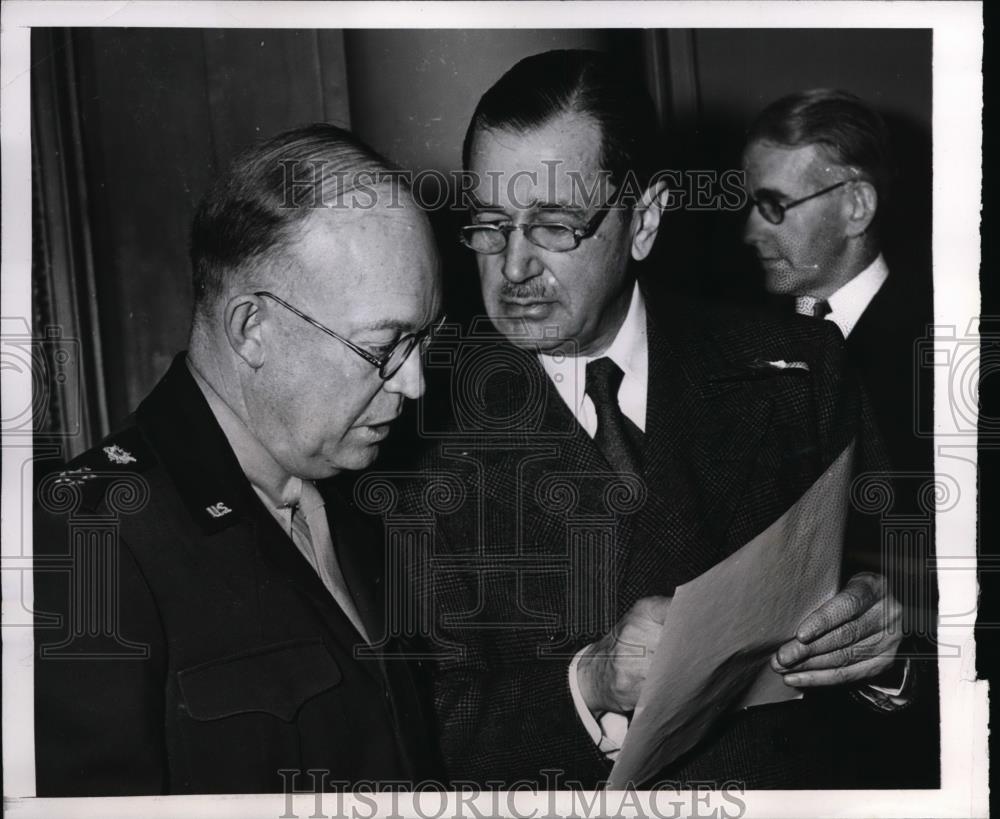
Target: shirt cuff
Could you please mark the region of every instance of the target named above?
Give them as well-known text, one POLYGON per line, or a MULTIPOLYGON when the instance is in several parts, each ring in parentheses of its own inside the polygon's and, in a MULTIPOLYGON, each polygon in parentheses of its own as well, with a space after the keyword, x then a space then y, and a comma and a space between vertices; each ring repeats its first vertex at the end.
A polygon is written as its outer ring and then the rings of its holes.
POLYGON ((616 759, 621 748, 629 725, 629 719, 624 715, 611 712, 606 712, 595 715, 588 707, 580 690, 577 675, 577 671, 580 659, 589 646, 576 653, 569 666, 569 676, 568 680, 571 696, 579 718, 590 738, 607 759, 612 760, 616 759))
POLYGON ((912 694, 907 689, 910 683, 911 667, 910 659, 905 659, 902 681, 897 688, 891 688, 869 684, 858 690, 858 694, 868 701, 883 710, 895 710, 909 705, 912 699, 912 694))

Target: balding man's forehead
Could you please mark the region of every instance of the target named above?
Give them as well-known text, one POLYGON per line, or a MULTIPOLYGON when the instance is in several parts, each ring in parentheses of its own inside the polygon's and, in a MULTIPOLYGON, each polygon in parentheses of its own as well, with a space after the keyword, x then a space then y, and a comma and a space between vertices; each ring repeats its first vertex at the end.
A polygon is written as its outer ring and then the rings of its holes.
POLYGON ((790 146, 764 141, 756 141, 747 146, 743 158, 743 166, 746 173, 746 183, 751 192, 765 191, 792 196, 799 194, 804 189, 827 184, 843 177, 846 168, 826 146, 816 143, 799 146, 790 146))

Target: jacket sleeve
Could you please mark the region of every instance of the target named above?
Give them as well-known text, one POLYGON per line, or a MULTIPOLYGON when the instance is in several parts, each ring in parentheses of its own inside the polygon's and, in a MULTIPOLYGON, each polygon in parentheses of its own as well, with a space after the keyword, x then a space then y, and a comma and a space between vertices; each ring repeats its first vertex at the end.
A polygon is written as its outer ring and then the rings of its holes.
POLYGON ((35 650, 34 654, 36 791, 38 796, 67 796, 161 794, 168 789, 164 733, 164 643, 158 613, 148 586, 127 546, 120 541, 115 528, 70 528, 65 517, 36 509, 34 547, 35 650))

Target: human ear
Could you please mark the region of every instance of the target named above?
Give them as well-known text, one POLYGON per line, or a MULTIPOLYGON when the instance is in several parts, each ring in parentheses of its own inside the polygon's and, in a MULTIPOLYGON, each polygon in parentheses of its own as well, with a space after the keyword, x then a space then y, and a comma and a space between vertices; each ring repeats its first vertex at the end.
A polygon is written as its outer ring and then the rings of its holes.
POLYGON ((256 369, 264 363, 265 349, 262 331, 262 302, 260 297, 248 294, 243 294, 231 298, 226 304, 224 311, 224 327, 229 344, 233 351, 251 367, 256 369))
POLYGON ((846 232, 848 237, 856 237, 865 233, 870 226, 876 214, 878 203, 878 196, 875 186, 863 179, 851 184, 847 199, 848 207, 846 226, 846 232))
POLYGON ((645 259, 651 251, 659 229, 662 213, 666 206, 670 193, 665 178, 654 181, 645 191, 634 213, 633 220, 633 231, 631 247, 632 256, 637 262, 645 259))

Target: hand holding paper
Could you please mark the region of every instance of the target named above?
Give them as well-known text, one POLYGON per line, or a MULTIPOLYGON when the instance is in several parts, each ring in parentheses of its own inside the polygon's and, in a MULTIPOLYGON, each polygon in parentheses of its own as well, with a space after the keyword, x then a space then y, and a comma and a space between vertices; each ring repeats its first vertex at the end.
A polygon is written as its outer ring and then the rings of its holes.
POLYGON ((608 634, 590 646, 581 658, 577 671, 580 690, 589 709, 594 713, 603 712, 626 713, 634 710, 643 683, 646 679, 671 599, 667 597, 651 596, 637 601, 608 634))
MULTIPOLYGON (((853 456, 853 445, 848 446, 806 493, 776 521, 734 553, 698 577, 677 587, 623 746, 610 775, 608 787, 614 789, 647 781, 700 742, 721 716, 734 709, 800 697, 766 662, 775 651, 787 648, 789 634, 821 641, 830 630, 852 632, 846 612, 867 611, 868 606, 847 606, 844 602, 856 593, 853 587, 843 598, 837 592, 853 456)), ((807 643, 799 641, 803 648, 788 649, 796 659, 807 643)))
POLYGON ((800 687, 822 686, 861 682, 875 677, 892 666, 902 637, 902 606, 888 590, 885 578, 874 573, 859 573, 850 579, 844 589, 807 616, 798 627, 795 638, 781 646, 771 659, 771 669, 783 674, 786 685, 800 687))

